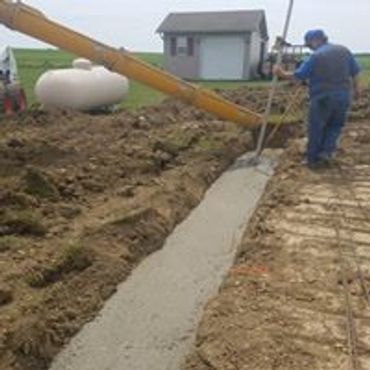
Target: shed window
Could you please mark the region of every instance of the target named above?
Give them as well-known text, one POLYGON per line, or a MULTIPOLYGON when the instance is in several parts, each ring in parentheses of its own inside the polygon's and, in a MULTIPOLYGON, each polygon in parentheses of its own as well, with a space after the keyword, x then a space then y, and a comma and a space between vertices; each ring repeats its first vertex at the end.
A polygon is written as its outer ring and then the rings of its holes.
POLYGON ((171 37, 170 40, 170 52, 171 56, 193 56, 194 54, 194 38, 192 37, 178 36, 180 37, 171 37))
POLYGON ((185 37, 178 37, 177 40, 177 55, 182 56, 186 56, 188 53, 188 49, 187 38, 185 37))

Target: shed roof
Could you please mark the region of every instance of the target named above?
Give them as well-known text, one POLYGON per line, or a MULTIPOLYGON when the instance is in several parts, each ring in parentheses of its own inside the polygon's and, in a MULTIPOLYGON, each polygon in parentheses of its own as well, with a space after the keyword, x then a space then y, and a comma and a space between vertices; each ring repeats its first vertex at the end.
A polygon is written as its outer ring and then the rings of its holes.
POLYGON ((268 33, 265 14, 264 10, 241 10, 239 11, 200 12, 180 13, 170 13, 161 24, 157 30, 158 33, 184 33, 191 32, 208 33, 241 32, 260 31, 263 38, 268 38, 268 33))

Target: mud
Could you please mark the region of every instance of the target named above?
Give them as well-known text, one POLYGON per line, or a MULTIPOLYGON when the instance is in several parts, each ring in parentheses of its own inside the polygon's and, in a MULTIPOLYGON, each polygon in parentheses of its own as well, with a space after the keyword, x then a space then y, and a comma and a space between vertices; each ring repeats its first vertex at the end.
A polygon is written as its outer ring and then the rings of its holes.
MULTIPOLYGON (((116 290, 117 285, 128 277, 132 271, 144 258, 162 247, 166 238, 200 201, 208 188, 239 155, 253 148, 251 133, 232 124, 219 121, 210 116, 176 101, 168 100, 162 104, 135 112, 122 112, 109 116, 90 116, 68 112, 48 113, 36 111, 16 119, 0 121, 0 368, 5 370, 45 370, 55 355, 84 324, 94 318, 105 302, 116 290)), ((253 98, 267 92, 241 90, 227 95, 235 100, 251 101, 249 107, 261 111, 259 99, 253 98)), ((286 102, 288 96, 282 96, 277 107, 286 102)))
POLYGON ((300 164, 304 149, 302 140, 294 142, 286 152, 246 232, 233 268, 229 272, 218 295, 208 303, 198 331, 195 347, 183 366, 183 370, 298 370, 302 369, 323 370, 345 370, 350 369, 365 370, 370 368, 370 308, 368 296, 370 285, 369 261, 370 257, 370 206, 369 105, 363 101, 356 104, 353 117, 367 118, 359 122, 349 124, 336 163, 329 168, 310 171, 300 164))

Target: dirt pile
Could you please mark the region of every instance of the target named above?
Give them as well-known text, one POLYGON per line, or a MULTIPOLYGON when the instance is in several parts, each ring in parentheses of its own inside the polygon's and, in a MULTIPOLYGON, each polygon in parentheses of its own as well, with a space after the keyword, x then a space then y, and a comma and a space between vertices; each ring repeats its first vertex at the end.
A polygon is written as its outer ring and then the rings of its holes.
MULTIPOLYGON (((271 182, 246 232, 237 258, 217 297, 209 302, 198 331, 196 348, 183 367, 187 370, 269 370, 330 369, 337 370, 370 368, 369 318, 370 314, 368 299, 370 272, 368 261, 370 257, 370 192, 369 122, 365 120, 360 123, 349 124, 339 155, 338 163, 330 168, 313 172, 299 165, 305 148, 302 141, 295 142, 285 154, 277 173, 271 182)), ((368 105, 358 102, 356 110, 363 117, 368 116, 368 105)))

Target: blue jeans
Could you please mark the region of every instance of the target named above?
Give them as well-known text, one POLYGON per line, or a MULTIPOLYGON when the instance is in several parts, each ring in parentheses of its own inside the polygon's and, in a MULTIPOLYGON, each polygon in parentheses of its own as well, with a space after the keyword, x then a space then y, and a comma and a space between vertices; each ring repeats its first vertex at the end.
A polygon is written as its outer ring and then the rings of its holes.
POLYGON ((328 92, 311 98, 309 113, 308 142, 307 155, 308 163, 313 164, 319 161, 321 157, 332 157, 336 152, 338 141, 346 122, 348 111, 350 107, 351 100, 349 92, 328 92))

